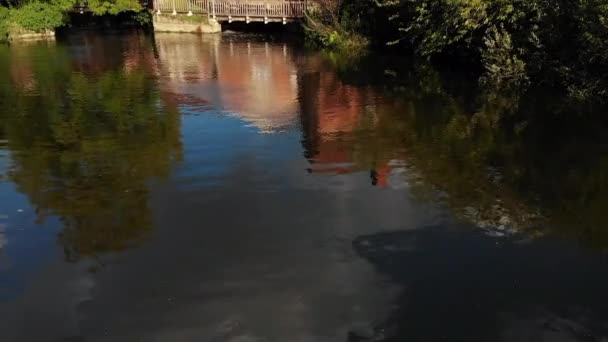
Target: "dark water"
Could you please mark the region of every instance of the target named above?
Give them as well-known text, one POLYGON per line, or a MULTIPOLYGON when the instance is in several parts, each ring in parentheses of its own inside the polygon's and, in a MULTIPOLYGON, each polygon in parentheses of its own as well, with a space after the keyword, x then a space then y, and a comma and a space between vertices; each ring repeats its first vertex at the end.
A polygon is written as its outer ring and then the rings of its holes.
POLYGON ((371 56, 355 61, 331 54, 307 52, 277 38, 231 34, 220 36, 122 34, 105 36, 81 32, 52 43, 0 46, 0 341, 241 341, 608 341, 608 142, 604 108, 577 104, 548 89, 521 92, 472 86, 465 75, 388 57, 371 56))

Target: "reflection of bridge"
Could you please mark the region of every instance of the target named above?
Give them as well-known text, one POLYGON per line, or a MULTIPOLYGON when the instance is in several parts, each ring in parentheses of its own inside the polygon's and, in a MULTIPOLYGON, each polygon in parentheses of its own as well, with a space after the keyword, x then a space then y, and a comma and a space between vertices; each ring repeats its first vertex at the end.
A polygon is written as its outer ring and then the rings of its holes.
POLYGON ((182 13, 190 15, 195 14, 205 14, 219 21, 241 21, 250 22, 254 21, 269 22, 284 22, 303 19, 309 2, 306 0, 153 0, 154 10, 158 13, 170 13, 174 14, 182 13))

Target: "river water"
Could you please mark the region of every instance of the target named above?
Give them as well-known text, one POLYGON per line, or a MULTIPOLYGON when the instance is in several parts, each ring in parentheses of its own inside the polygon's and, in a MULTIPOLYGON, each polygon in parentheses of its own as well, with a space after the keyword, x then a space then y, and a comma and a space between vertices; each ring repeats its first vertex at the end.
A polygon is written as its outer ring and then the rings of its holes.
POLYGON ((211 36, 130 33, 102 34, 83 32, 60 37, 57 42, 0 46, 0 341, 239 341, 608 341, 608 142, 604 109, 582 105, 546 89, 519 91, 474 86, 464 71, 444 70, 388 56, 368 56, 357 59, 306 50, 279 37, 229 33, 211 36))

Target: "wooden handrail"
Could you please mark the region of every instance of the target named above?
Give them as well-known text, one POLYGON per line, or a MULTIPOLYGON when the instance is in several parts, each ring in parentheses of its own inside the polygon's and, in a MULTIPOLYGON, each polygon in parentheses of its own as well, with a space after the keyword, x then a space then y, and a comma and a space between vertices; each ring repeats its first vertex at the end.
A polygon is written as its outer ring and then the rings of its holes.
POLYGON ((296 19, 304 17, 307 7, 307 0, 248 0, 244 1, 234 0, 153 0, 154 10, 158 13, 188 13, 205 14, 215 17, 278 18, 287 19, 296 19))

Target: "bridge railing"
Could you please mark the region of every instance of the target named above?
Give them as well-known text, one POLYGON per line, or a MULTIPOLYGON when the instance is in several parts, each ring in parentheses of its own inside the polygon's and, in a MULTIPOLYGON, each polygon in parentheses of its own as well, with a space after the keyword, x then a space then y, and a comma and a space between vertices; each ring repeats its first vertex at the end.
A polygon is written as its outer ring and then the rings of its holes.
POLYGON ((307 2, 303 0, 288 0, 284 1, 270 0, 248 0, 244 1, 234 0, 153 0, 154 10, 166 13, 182 13, 205 14, 215 17, 247 17, 270 18, 301 18, 305 16, 307 2))
POLYGON ((162 13, 191 13, 200 14, 207 13, 208 8, 207 1, 201 0, 153 0, 153 7, 154 11, 162 13))

